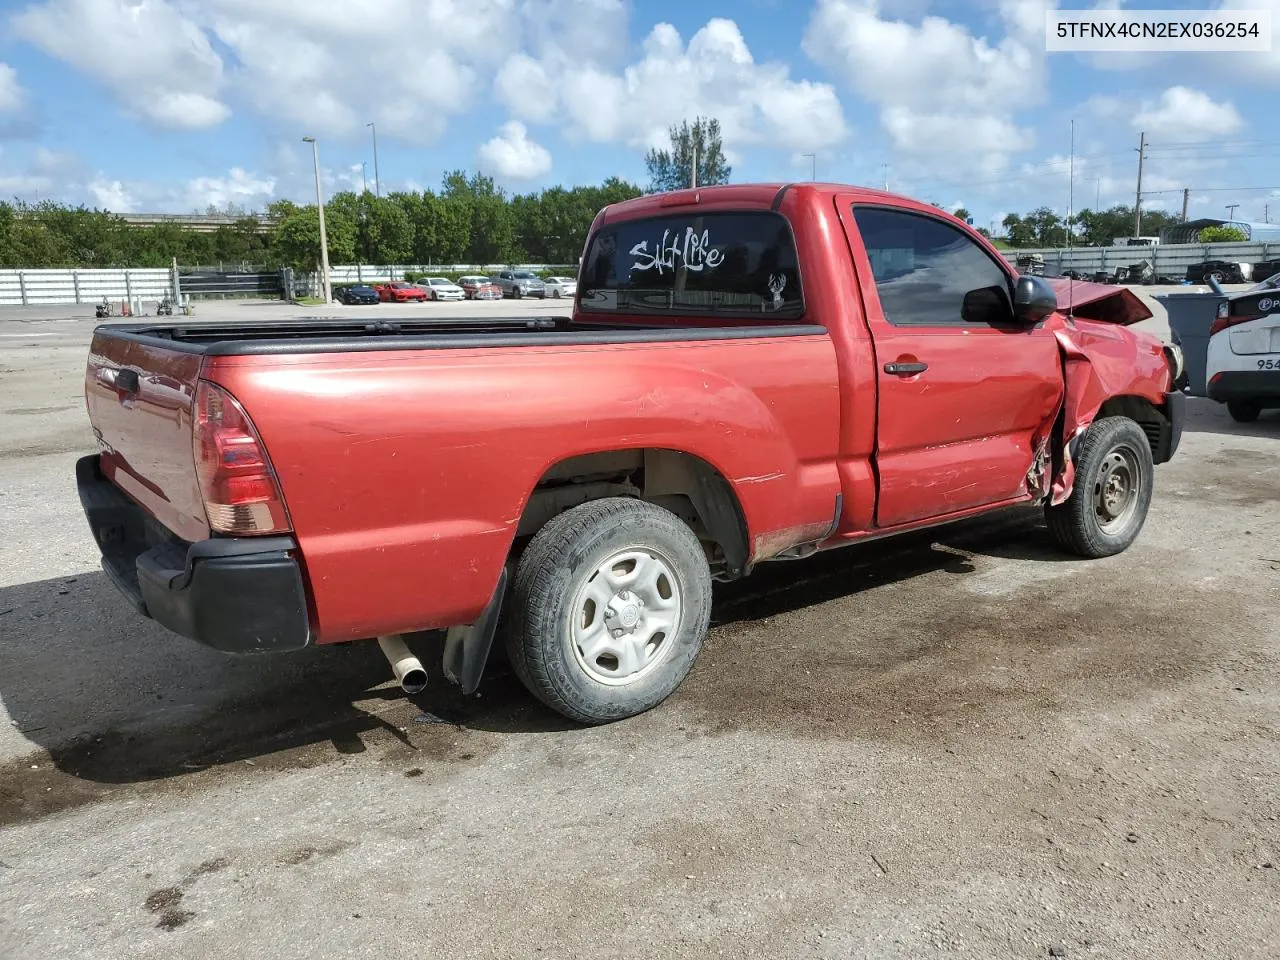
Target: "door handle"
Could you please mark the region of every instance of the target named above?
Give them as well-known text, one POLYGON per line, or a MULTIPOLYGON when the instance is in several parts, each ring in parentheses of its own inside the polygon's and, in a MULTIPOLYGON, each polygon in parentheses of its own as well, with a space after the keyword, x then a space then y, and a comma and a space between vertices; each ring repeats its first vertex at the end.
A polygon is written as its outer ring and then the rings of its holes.
POLYGON ((927 363, 917 361, 913 362, 900 362, 892 362, 884 364, 884 371, 889 374, 904 376, 912 375, 924 372, 928 367, 927 363))

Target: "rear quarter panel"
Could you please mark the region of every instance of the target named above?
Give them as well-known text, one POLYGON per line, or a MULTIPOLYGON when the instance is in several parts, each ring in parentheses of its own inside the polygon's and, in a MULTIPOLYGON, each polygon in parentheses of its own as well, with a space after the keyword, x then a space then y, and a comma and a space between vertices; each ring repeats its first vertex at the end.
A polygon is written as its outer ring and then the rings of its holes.
POLYGON ((328 642, 471 622, 487 602, 509 552, 520 515, 535 485, 552 465, 576 455, 629 448, 665 448, 699 456, 718 469, 736 488, 756 553, 786 546, 787 532, 830 524, 839 482, 834 462, 840 418, 835 348, 826 335, 675 343, 504 348, 213 358, 207 375, 240 398, 262 437, 282 485, 312 587, 319 637, 328 642))

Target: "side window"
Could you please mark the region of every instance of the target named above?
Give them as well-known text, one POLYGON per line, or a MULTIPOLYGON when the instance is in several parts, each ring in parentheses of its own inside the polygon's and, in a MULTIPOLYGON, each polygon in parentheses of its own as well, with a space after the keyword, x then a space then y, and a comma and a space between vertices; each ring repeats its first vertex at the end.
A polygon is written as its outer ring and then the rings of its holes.
POLYGON ((1008 324, 1013 320, 1009 277, 976 242, 957 228, 928 216, 897 210, 854 206, 853 214, 872 267, 873 276, 886 321, 898 326, 950 326, 1008 324))

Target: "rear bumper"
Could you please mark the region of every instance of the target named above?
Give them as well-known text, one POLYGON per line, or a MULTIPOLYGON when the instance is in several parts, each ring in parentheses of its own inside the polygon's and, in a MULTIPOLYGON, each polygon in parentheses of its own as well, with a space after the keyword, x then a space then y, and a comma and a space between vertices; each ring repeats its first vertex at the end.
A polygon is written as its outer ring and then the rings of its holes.
POLYGON ((1208 384, 1207 392, 1210 399, 1219 402, 1238 400, 1256 401, 1263 404, 1280 403, 1280 370, 1250 370, 1246 371, 1224 371, 1214 375, 1208 384))
POLYGON ((297 544, 291 536, 215 538, 190 544, 175 537, 101 475, 97 454, 79 459, 76 470, 78 491, 93 536, 101 551, 103 570, 139 613, 155 620, 169 630, 223 652, 243 654, 294 650, 312 642, 303 573, 296 558, 297 544))

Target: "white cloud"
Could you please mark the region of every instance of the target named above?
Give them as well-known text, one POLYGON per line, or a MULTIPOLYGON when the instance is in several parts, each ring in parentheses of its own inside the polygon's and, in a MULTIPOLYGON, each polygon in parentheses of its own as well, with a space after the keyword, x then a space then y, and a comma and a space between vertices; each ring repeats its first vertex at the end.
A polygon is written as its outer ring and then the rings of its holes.
POLYGON ((556 108, 556 89, 547 69, 541 62, 526 54, 520 53, 510 58, 500 69, 494 80, 495 94, 500 102, 507 106, 510 112, 534 122, 545 122, 555 115, 556 108))
POLYGON ((24 92, 18 83, 16 70, 7 64, 0 62, 0 113, 15 111, 22 106, 25 99, 24 92))
POLYGON ((191 209, 203 209, 211 205, 220 208, 235 205, 251 210, 262 209, 276 192, 276 181, 274 177, 256 175, 235 166, 223 177, 200 177, 190 180, 186 186, 186 205, 191 209))
POLYGON ((537 123, 554 112, 566 120, 569 134, 597 142, 619 142, 641 149, 666 143, 669 127, 700 115, 719 119, 727 150, 758 143, 768 143, 799 151, 819 149, 841 141, 848 133, 841 106, 832 85, 792 79, 788 67, 780 63, 756 63, 735 21, 713 17, 686 44, 674 26, 664 22, 654 26, 644 41, 640 60, 620 68, 580 57, 573 48, 544 48, 541 58, 523 58, 500 71, 496 93, 514 115, 537 123))
POLYGON ((1157 102, 1146 101, 1132 120, 1134 129, 1145 131, 1152 138, 1164 137, 1181 141, 1209 141, 1240 131, 1245 122, 1230 102, 1217 103, 1206 93, 1182 86, 1167 88, 1157 102))
POLYGON ((880 109, 881 121, 895 148, 905 154, 948 158, 962 168, 998 169, 1011 153, 1027 148, 1034 140, 1030 130, 1017 124, 1015 111, 1038 104, 1044 97, 1044 11, 1052 4, 1039 0, 1001 0, 998 9, 1007 34, 996 43, 940 16, 926 16, 917 24, 882 16, 878 0, 819 0, 803 42, 804 52, 880 109))
POLYGON ((1219 8, 1226 11, 1269 11, 1272 31, 1272 46, 1269 52, 1234 53, 1214 57, 1215 63, 1236 74, 1271 83, 1280 81, 1280 0, 1223 0, 1219 8))
POLYGON ((444 132, 450 117, 475 107, 477 94, 510 56, 527 47, 535 52, 558 50, 577 60, 607 63, 627 46, 625 0, 372 0, 357 4, 333 0, 40 0, 8 19, 14 33, 100 82, 120 100, 127 112, 160 126, 193 128, 213 125, 228 117, 227 94, 233 93, 273 120, 322 136, 359 136, 368 121, 377 122, 379 135, 414 143, 430 142, 444 132))
POLYGON ((518 121, 509 121, 500 128, 498 135, 483 144, 478 151, 481 167, 484 172, 496 174, 500 178, 514 180, 533 180, 544 176, 551 171, 552 161, 550 153, 542 146, 529 139, 526 127, 518 121))
POLYGON ((412 143, 428 143, 442 136, 451 118, 476 107, 482 90, 498 74, 497 91, 524 104, 517 117, 547 116, 538 110, 536 77, 519 72, 525 61, 511 61, 519 52, 562 51, 573 59, 607 62, 612 53, 625 48, 626 7, 622 0, 379 0, 354 5, 340 0, 204 0, 197 19, 236 55, 235 86, 262 114, 283 118, 320 136, 356 136, 370 120, 377 123, 378 135, 412 143))
POLYGON ((120 180, 109 180, 100 175, 88 184, 88 190, 93 199, 93 206, 117 213, 133 212, 136 208, 136 202, 120 180))
POLYGON ((210 126, 225 120, 231 111, 219 97, 224 81, 222 61, 201 29, 175 5, 163 0, 47 0, 15 14, 11 20, 13 33, 97 80, 116 95, 129 113, 162 127, 193 128, 210 126))

